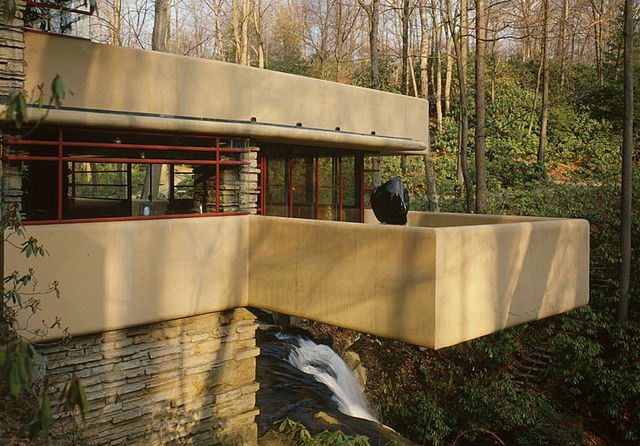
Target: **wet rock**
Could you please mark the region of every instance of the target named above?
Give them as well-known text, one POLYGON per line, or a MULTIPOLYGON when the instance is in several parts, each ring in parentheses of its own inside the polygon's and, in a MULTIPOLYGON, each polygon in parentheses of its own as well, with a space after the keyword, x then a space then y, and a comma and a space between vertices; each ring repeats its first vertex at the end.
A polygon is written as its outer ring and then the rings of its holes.
POLYGON ((351 351, 347 351, 343 353, 342 358, 347 365, 353 373, 359 385, 364 389, 366 388, 367 376, 367 372, 361 361, 360 356, 355 352, 351 351))

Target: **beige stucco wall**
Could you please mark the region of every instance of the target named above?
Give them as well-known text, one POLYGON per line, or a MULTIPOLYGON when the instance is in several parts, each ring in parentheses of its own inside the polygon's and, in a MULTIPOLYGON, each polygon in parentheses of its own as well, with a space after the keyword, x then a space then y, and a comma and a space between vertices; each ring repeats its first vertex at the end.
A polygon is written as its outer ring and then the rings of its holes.
MULTIPOLYGON (((63 75, 66 85, 75 93, 64 98, 64 110, 52 110, 47 117, 47 122, 81 125, 143 128, 190 132, 218 133, 253 137, 259 142, 264 141, 387 152, 420 151, 426 147, 427 103, 420 99, 315 79, 221 62, 93 43, 86 41, 27 32, 25 56, 27 63, 27 91, 34 91, 39 84, 49 85, 57 72, 63 75), (192 119, 171 119, 157 115, 176 116, 192 119), (91 109, 96 111, 89 113, 67 108, 91 109), (135 113, 151 114, 155 116, 140 116, 135 113), (295 127, 299 121, 304 128, 295 127), (206 119, 230 120, 224 122, 206 119), (117 112, 107 114, 99 111, 117 112)), ((40 113, 33 110, 34 117, 40 113)))
POLYGON ((250 229, 250 264, 249 283, 250 303, 255 306, 278 311, 421 345, 434 346, 436 233, 429 229, 269 217, 252 218, 250 229))
MULTIPOLYGON (((241 215, 221 218, 197 218, 33 226, 27 227, 27 233, 44 244, 50 255, 43 258, 26 258, 14 249, 6 248, 5 271, 26 271, 29 266, 35 269, 41 288, 55 280, 60 283, 61 299, 50 296, 43 297, 41 316, 31 322, 36 329, 40 319, 52 322, 56 316, 61 318, 63 327, 68 327, 73 335, 99 332, 245 306, 248 301, 247 271, 248 263, 248 220, 241 215)), ((50 333, 49 338, 60 336, 59 331, 50 333)))
POLYGON ((444 347, 503 329, 507 327, 561 313, 588 303, 589 289, 589 224, 584 220, 555 220, 439 228, 435 229, 437 242, 436 271, 436 348, 444 347))
POLYGON ((51 252, 51 258, 28 262, 12 250, 7 251, 6 271, 34 266, 42 284, 59 279, 63 300, 47 299, 42 310, 48 320, 58 315, 74 334, 90 333, 248 305, 300 316, 433 348, 442 348, 518 324, 567 311, 588 303, 589 225, 585 220, 502 217, 499 224, 478 224, 476 216, 460 214, 411 216, 413 220, 449 220, 449 227, 396 226, 254 216, 222 217, 38 226, 28 228, 29 234, 41 240, 51 252))
POLYGON ((433 348, 441 348, 500 330, 510 326, 560 313, 588 303, 589 230, 587 221, 580 220, 509 217, 485 217, 496 224, 479 224, 477 216, 464 214, 424 215, 413 213, 413 222, 433 221, 435 227, 420 227, 371 224, 348 224, 279 218, 269 219, 257 217, 250 226, 250 304, 433 348), (437 223, 450 222, 451 227, 442 227, 437 223))

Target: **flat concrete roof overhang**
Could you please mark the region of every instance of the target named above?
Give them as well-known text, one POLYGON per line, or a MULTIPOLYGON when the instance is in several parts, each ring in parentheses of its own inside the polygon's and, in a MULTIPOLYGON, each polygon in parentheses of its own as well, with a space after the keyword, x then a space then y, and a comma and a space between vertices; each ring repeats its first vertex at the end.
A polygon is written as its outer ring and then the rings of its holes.
MULTIPOLYGON (((518 324, 561 313, 588 303, 589 265, 589 225, 586 220, 420 213, 410 213, 408 226, 351 223, 256 216, 240 216, 31 226, 27 232, 45 244, 52 257, 26 259, 15 250, 6 250, 5 273, 33 267, 42 285, 57 279, 63 298, 45 298, 38 319, 53 320, 57 315, 73 335, 94 333, 245 306, 253 306, 282 312, 432 348, 442 348, 518 324)), ((59 337, 60 333, 50 332, 48 339, 59 337)))
POLYGON ((45 110, 31 106, 30 115, 34 118, 45 116, 48 124, 228 135, 253 138, 257 142, 283 143, 295 145, 346 149, 389 154, 410 153, 419 154, 426 149, 427 133, 427 102, 420 99, 310 78, 221 62, 93 43, 88 41, 38 33, 25 33, 26 92, 36 92, 39 84, 49 85, 57 73, 61 74, 72 95, 67 95, 62 108, 45 110))

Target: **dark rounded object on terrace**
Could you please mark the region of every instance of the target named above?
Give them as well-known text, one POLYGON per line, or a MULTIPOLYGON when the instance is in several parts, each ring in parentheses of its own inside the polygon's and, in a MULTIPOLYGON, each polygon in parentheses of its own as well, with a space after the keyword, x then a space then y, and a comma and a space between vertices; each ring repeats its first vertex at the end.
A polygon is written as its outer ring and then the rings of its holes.
POLYGON ((380 222, 398 225, 405 225, 407 222, 407 215, 410 204, 408 192, 399 176, 396 176, 391 179, 382 185, 374 188, 371 194, 370 200, 372 208, 376 217, 380 222))

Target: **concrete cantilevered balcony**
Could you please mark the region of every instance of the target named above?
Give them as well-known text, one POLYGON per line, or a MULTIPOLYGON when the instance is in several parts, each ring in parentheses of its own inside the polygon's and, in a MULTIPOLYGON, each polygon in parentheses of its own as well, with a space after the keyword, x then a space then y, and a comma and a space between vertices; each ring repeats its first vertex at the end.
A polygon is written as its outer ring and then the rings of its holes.
POLYGON ((252 306, 284 312, 432 348, 442 348, 522 323, 564 312, 588 303, 589 227, 585 220, 416 213, 410 213, 409 226, 350 223, 256 216, 30 226, 29 233, 46 244, 53 257, 35 260, 22 258, 18 253, 7 252, 6 269, 11 271, 33 266, 42 282, 59 280, 63 298, 44 300, 43 316, 50 319, 58 315, 74 334, 97 332, 243 306, 252 306))

